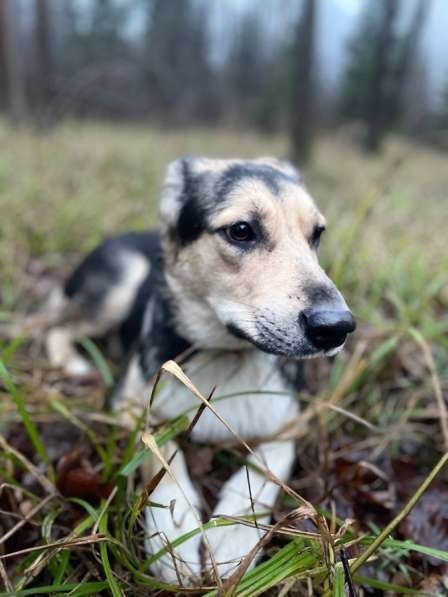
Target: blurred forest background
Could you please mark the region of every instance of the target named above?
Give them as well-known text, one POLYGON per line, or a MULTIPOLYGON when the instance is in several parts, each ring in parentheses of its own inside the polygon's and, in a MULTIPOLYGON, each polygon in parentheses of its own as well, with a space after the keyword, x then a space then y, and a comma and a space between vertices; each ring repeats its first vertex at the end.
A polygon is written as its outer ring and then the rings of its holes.
POLYGON ((269 133, 288 130, 292 132, 292 156, 302 161, 309 156, 314 132, 345 124, 367 151, 380 151, 383 137, 389 130, 398 130, 423 141, 448 147, 448 53, 443 45, 443 24, 448 22, 448 6, 444 0, 267 0, 262 3, 251 0, 78 0, 2 0, 0 7, 0 107, 16 121, 31 120, 45 127, 67 116, 88 118, 147 119, 160 125, 221 125, 250 128, 269 133))
MULTIPOLYGON (((103 397, 120 372, 92 341, 81 344, 96 366, 95 375, 80 380, 50 366, 38 342, 2 333, 2 325, 43 303, 84 253, 109 234, 154 226, 166 163, 184 154, 224 157, 288 156, 302 168, 307 185, 329 221, 319 258, 355 313, 359 327, 337 359, 308 361, 305 366, 306 388, 302 394, 304 430, 297 445, 297 467, 290 486, 323 511, 357 521, 351 538, 375 536, 401 511, 442 454, 448 454, 448 257, 447 250, 448 52, 448 0, 0 0, 0 464, 0 585, 11 595, 49 594, 96 595, 117 583, 125 595, 148 595, 158 591, 145 563, 143 532, 128 521, 140 483, 131 471, 124 490, 122 470, 141 449, 138 432, 130 435, 104 418, 103 397), (108 504, 109 528, 98 527, 115 542, 100 562, 96 542, 61 552, 42 549, 94 530, 106 511, 99 500, 113 487, 117 494, 108 504), (92 520, 83 527, 72 498, 82 499, 92 520), (87 484, 65 482, 72 471, 87 484), (63 495, 52 501, 55 482, 63 495)), ((355 583, 369 595, 411 594, 404 586, 435 596, 448 595, 448 471, 446 466, 407 518, 400 522, 355 583)), ((278 542, 270 548, 273 576, 267 585, 263 567, 253 571, 264 591, 277 584, 303 594, 321 595, 334 571, 318 548, 303 570, 298 554, 309 554, 309 543, 278 542), (275 556, 279 548, 294 548, 294 567, 277 567, 275 556), (304 575, 291 580, 290 574, 302 570, 304 575)), ((215 472, 204 475, 205 492, 219 489, 221 458, 215 472)), ((350 557, 357 557, 364 548, 351 546, 350 557)), ((293 506, 283 499, 279 512, 293 506)))

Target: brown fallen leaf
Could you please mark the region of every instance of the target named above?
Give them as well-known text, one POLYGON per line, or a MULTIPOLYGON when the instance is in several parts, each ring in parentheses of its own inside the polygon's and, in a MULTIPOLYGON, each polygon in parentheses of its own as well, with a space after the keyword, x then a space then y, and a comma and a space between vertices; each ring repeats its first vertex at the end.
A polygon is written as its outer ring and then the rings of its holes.
POLYGON ((57 486, 60 492, 66 497, 76 497, 88 500, 93 500, 107 497, 113 489, 113 484, 109 482, 103 482, 100 475, 94 468, 87 457, 85 449, 76 449, 62 457, 57 467, 58 475, 57 486))

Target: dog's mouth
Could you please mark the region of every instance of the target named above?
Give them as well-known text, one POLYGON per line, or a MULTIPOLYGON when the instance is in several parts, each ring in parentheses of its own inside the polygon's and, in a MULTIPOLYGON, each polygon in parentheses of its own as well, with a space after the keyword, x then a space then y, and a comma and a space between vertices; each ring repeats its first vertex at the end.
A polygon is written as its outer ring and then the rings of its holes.
POLYGON ((232 335, 253 345, 264 352, 299 359, 312 358, 322 356, 335 356, 343 347, 349 334, 355 330, 356 324, 352 314, 346 309, 340 311, 328 309, 313 310, 309 309, 300 313, 299 324, 293 327, 293 334, 289 328, 287 332, 266 323, 262 318, 256 322, 256 334, 249 333, 234 323, 227 323, 227 329, 232 335))

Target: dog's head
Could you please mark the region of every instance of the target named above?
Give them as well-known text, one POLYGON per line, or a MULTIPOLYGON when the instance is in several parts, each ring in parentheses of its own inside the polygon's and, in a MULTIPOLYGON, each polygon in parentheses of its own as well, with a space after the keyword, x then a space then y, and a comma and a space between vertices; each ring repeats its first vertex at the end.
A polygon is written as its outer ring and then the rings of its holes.
POLYGON ((162 235, 166 277, 175 301, 175 314, 178 331, 192 343, 205 348, 242 348, 250 343, 267 352, 299 358, 336 354, 355 327, 354 320, 342 296, 320 266, 317 254, 320 237, 325 228, 325 221, 306 190, 298 172, 291 164, 271 158, 261 158, 253 160, 224 160, 200 158, 184 158, 171 163, 167 172, 161 207, 162 235))

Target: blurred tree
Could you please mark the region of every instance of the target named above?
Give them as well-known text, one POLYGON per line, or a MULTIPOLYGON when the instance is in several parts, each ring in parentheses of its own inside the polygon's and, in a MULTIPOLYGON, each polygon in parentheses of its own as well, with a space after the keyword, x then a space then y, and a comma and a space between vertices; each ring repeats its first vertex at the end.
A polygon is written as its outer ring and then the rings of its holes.
POLYGON ((205 4, 198 8, 193 0, 172 0, 168 3, 164 0, 152 0, 148 5, 146 36, 145 67, 147 74, 148 97, 151 110, 161 117, 180 123, 192 120, 208 120, 213 114, 213 98, 212 71, 208 60, 207 15, 205 4))
POLYGON ((227 114, 232 120, 243 121, 250 125, 259 124, 261 110, 267 83, 271 73, 266 62, 262 25, 258 12, 247 10, 240 22, 235 34, 235 41, 230 48, 226 60, 224 74, 226 85, 226 94, 228 95, 227 114))
POLYGON ((23 120, 27 113, 27 100, 25 86, 25 79, 19 40, 16 10, 17 6, 14 0, 0 0, 0 20, 3 26, 4 42, 4 60, 6 68, 6 74, 8 98, 8 106, 13 122, 18 123, 23 120))
POLYGON ((442 90, 441 96, 439 108, 438 108, 435 120, 437 131, 437 136, 442 136, 445 142, 445 145, 448 145, 448 78, 442 90))
POLYGON ((50 44, 50 17, 49 8, 47 0, 35 0, 34 32, 35 52, 35 57, 33 75, 33 86, 35 107, 39 120, 46 119, 49 115, 49 105, 51 100, 52 86, 52 60, 50 44))
POLYGON ((377 22, 378 26, 372 50, 371 71, 367 87, 368 91, 368 96, 366 116, 367 129, 365 143, 365 149, 370 152, 379 152, 387 121, 387 115, 390 109, 387 103, 392 101, 393 91, 390 87, 390 76, 393 69, 394 31, 399 8, 399 0, 381 0, 380 4, 382 4, 377 22))
POLYGON ((5 16, 5 11, 0 9, 0 109, 2 110, 6 109, 7 105, 7 73, 6 58, 5 37, 6 23, 4 22, 5 16))
POLYGON ((315 63, 315 39, 317 0, 305 0, 301 16, 297 25, 295 53, 296 57, 293 76, 294 84, 292 110, 291 145, 291 158, 295 164, 305 163, 310 157, 312 147, 313 123, 313 90, 315 63))
POLYGON ((400 15, 400 0, 369 0, 362 18, 359 30, 349 45, 350 58, 343 83, 341 98, 341 112, 344 119, 363 121, 366 126, 364 146, 367 151, 376 152, 380 150, 383 137, 388 130, 399 122, 404 111, 405 96, 404 92, 411 72, 417 62, 419 43, 425 20, 430 8, 430 0, 418 0, 408 31, 401 34, 397 33, 397 22, 400 15))
POLYGON ((405 100, 404 94, 406 86, 412 72, 418 65, 418 61, 421 37, 424 26, 431 7, 432 0, 418 0, 416 4, 409 28, 402 36, 397 39, 397 56, 393 84, 396 90, 392 97, 391 108, 389 116, 389 120, 393 123, 399 120, 404 108, 405 100))
MULTIPOLYGON (((136 70, 134 49, 125 37, 124 30, 132 3, 119 3, 114 0, 93 0, 81 10, 78 4, 71 0, 60 6, 59 14, 55 18, 64 29, 64 34, 58 35, 55 41, 59 57, 57 67, 60 83, 58 109, 62 111, 73 111, 80 115, 91 114, 104 116, 131 115, 140 104, 139 99, 142 95, 142 88, 135 88, 136 70)), ((141 68, 138 77, 143 78, 141 68)))

